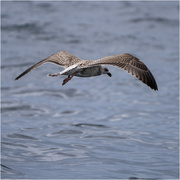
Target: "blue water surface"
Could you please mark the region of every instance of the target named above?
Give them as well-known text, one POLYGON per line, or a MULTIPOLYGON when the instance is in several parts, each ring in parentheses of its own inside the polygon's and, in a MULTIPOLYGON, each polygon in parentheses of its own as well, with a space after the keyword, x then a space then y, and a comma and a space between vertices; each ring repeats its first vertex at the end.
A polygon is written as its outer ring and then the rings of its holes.
POLYGON ((156 1, 147 2, 139 1, 91 2, 72 1, 68 2, 59 1, 3 1, 1 11, 1 117, 1 149, 2 179, 131 179, 135 178, 172 179, 179 179, 179 105, 178 101, 179 83, 179 41, 178 2, 156 1), (157 82, 159 90, 155 91, 124 71, 114 67, 108 67, 112 74, 111 78, 106 75, 89 78, 83 78, 75 77, 64 86, 61 85, 65 75, 54 78, 46 77, 50 73, 56 73, 64 69, 52 64, 46 64, 31 72, 17 81, 14 80, 17 76, 32 65, 54 53, 65 50, 82 59, 98 59, 102 57, 115 54, 128 53, 135 55, 146 64, 153 74, 157 82))

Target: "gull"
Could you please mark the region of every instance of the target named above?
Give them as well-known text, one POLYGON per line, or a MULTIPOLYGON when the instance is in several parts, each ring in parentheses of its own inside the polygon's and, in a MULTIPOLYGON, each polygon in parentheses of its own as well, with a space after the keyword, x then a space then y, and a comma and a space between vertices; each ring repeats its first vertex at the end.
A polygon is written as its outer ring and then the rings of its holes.
POLYGON ((82 77, 87 77, 98 76, 104 74, 106 74, 111 77, 111 73, 109 72, 108 68, 103 65, 110 65, 115 66, 122 69, 126 71, 137 78, 145 84, 154 90, 158 90, 157 84, 155 79, 150 71, 145 64, 136 57, 132 55, 127 53, 123 54, 109 56, 101 58, 97 60, 83 60, 66 51, 60 51, 60 52, 53 54, 50 56, 42 60, 29 68, 17 77, 15 80, 17 80, 32 70, 44 64, 45 63, 53 63, 57 65, 61 66, 65 68, 64 70, 58 73, 54 74, 48 74, 48 76, 55 77, 59 76, 60 75, 67 75, 68 77, 64 79, 62 85, 64 85, 69 81, 75 76, 82 77))

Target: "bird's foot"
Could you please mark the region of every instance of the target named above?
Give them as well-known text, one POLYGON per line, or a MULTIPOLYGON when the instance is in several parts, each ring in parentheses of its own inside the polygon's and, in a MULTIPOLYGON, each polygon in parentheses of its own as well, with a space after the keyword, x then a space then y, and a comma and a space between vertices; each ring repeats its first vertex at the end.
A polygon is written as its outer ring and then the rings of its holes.
POLYGON ((65 85, 68 81, 72 79, 71 75, 70 77, 69 75, 68 77, 64 79, 62 85, 65 85))
POLYGON ((72 75, 68 75, 68 77, 64 79, 62 85, 64 85, 70 80, 74 77, 73 76, 77 74, 77 72, 73 73, 72 75))

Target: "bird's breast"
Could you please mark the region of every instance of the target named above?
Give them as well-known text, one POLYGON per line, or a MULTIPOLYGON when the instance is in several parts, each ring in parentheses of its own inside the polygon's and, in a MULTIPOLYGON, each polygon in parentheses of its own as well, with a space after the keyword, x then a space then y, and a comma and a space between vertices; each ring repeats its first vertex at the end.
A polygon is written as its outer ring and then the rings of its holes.
POLYGON ((94 67, 83 68, 79 71, 77 72, 76 76, 82 77, 86 77, 97 76, 102 74, 101 71, 102 73, 101 68, 101 66, 92 66, 94 67))

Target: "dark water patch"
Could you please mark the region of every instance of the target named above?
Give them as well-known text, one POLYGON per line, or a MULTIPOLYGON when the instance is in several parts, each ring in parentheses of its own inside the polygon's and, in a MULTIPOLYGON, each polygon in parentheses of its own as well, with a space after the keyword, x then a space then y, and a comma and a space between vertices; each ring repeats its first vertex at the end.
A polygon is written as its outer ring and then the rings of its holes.
POLYGON ((40 129, 38 128, 21 128, 22 131, 38 131, 40 129))
POLYGON ((165 18, 159 17, 146 17, 142 18, 135 18, 130 20, 130 22, 137 23, 145 22, 149 22, 160 23, 166 25, 177 26, 179 25, 179 21, 177 20, 173 20, 165 18))
POLYGON ((16 111, 19 110, 17 111, 22 110, 27 110, 31 109, 31 106, 27 105, 23 105, 25 106, 18 106, 6 107, 2 107, 1 110, 2 113, 13 111, 16 111))
POLYGON ((53 5, 52 7, 51 3, 45 2, 41 2, 43 3, 38 3, 37 6, 38 7, 42 8, 44 10, 48 10, 52 9, 53 5))
POLYGON ((78 130, 66 129, 58 131, 50 134, 52 135, 56 135, 67 134, 72 135, 75 134, 73 135, 78 134, 82 134, 83 132, 78 130))
POLYGON ((67 157, 71 157, 69 158, 74 157, 78 157, 74 154, 67 153, 61 152, 57 152, 54 154, 58 155, 62 155, 64 158, 64 156, 67 157))
POLYGON ((37 140, 39 139, 29 136, 21 134, 15 133, 13 134, 7 135, 8 138, 18 139, 29 140, 37 140))
POLYGON ((1 14, 1 18, 4 19, 2 18, 6 19, 4 18, 9 18, 9 15, 7 14, 1 14))
POLYGON ((68 43, 73 44, 77 44, 82 42, 78 39, 71 39, 66 42, 68 43))
POLYGON ((23 144, 18 143, 14 143, 10 142, 12 143, 8 142, 2 142, 2 145, 16 147, 27 148, 29 147, 23 144))
POLYGON ((9 116, 14 116, 16 115, 26 117, 32 117, 39 116, 41 114, 47 114, 48 112, 48 110, 43 108, 33 107, 29 105, 11 105, 11 103, 8 107, 7 103, 5 106, 7 107, 2 107, 1 109, 1 113, 4 114, 8 115, 9 116))
POLYGON ((113 140, 122 139, 120 140, 125 139, 129 139, 126 137, 117 136, 105 135, 87 135, 89 136, 84 136, 84 138, 88 138, 97 139, 115 139, 113 140))
POLYGON ((80 112, 78 111, 66 110, 59 113, 57 111, 54 115, 53 113, 53 117, 68 116, 66 115, 70 116, 74 116, 78 114, 80 112))
POLYGON ((25 23, 23 24, 16 24, 6 25, 2 25, 1 30, 4 31, 12 31, 23 32, 28 33, 26 32, 33 34, 39 34, 44 32, 43 27, 36 23, 25 23))
POLYGON ((68 110, 66 111, 60 112, 63 114, 75 114, 75 111, 68 110))
MULTIPOLYGON (((13 89, 12 86, 4 86, 0 88, 2 89, 1 90, 5 92, 9 92, 11 90, 16 90, 14 89, 18 90, 16 89, 22 89, 22 87, 20 86, 13 86, 13 89)), ((15 101, 9 101, 3 100, 2 103, 3 104, 7 105, 5 104, 12 104, 10 105, 17 104, 15 101)))
POLYGON ((80 123, 78 124, 73 124, 73 126, 82 127, 89 127, 87 126, 91 127, 102 128, 107 128, 109 127, 101 124, 96 124, 84 123, 80 123))
POLYGON ((127 180, 137 180, 135 179, 140 180, 161 180, 158 178, 143 178, 133 177, 129 177, 129 179, 127 180))

